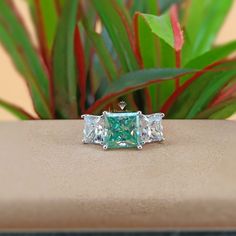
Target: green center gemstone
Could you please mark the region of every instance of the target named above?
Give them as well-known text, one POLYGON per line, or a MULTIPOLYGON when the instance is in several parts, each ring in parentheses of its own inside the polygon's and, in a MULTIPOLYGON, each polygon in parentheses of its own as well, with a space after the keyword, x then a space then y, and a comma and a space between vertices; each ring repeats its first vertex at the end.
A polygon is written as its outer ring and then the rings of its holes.
POLYGON ((107 112, 104 115, 105 123, 105 127, 106 131, 105 140, 104 144, 109 148, 128 148, 137 147, 140 145, 139 128, 139 113, 137 112, 112 113, 111 113, 107 112))

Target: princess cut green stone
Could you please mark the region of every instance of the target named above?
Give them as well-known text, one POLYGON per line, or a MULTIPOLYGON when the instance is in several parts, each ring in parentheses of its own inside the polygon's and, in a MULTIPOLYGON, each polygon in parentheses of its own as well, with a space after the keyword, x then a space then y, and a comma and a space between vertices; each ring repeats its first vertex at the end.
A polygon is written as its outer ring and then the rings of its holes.
POLYGON ((140 145, 140 134, 139 136, 140 130, 139 132, 140 123, 139 112, 129 112, 115 113, 105 112, 104 115, 105 127, 105 131, 104 144, 106 148, 126 148, 139 147, 140 145))

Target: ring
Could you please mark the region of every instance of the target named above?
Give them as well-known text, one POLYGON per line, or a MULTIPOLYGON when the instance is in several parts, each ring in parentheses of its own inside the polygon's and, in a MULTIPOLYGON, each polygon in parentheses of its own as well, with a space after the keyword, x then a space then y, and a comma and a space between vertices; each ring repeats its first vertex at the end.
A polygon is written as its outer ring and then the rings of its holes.
POLYGON ((157 113, 145 115, 140 111, 136 112, 132 112, 124 111, 125 106, 123 101, 119 103, 121 111, 117 112, 112 112, 104 111, 102 115, 92 115, 86 114, 81 116, 84 120, 83 139, 83 144, 98 144, 103 146, 103 149, 130 148, 135 148, 142 149, 143 145, 147 143, 156 142, 160 142, 164 141, 162 119, 165 115, 162 113, 157 113))

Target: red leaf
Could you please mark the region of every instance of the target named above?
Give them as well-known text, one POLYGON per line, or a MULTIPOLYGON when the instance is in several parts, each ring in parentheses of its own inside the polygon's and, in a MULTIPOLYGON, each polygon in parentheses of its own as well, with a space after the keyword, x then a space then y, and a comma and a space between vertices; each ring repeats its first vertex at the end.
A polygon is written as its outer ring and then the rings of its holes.
MULTIPOLYGON (((99 99, 90 107, 86 110, 85 114, 90 114, 97 111, 103 107, 105 107, 107 103, 111 102, 111 100, 112 100, 119 97, 120 96, 126 94, 126 93, 141 89, 150 85, 164 81, 163 80, 163 78, 158 78, 160 79, 154 79, 149 81, 144 84, 136 85, 131 84, 123 89, 118 90, 115 92, 110 93, 110 92, 99 99)), ((166 78, 169 80, 173 80, 177 78, 175 77, 171 78, 166 78)), ((182 75, 184 75, 188 72, 183 73, 182 75)))
POLYGON ((209 107, 211 107, 217 105, 222 102, 232 97, 232 94, 233 96, 236 92, 236 84, 234 84, 234 85, 230 87, 223 92, 220 93, 213 101, 210 105, 209 107))
POLYGON ((77 64, 79 75, 78 81, 79 85, 80 95, 81 96, 80 101, 81 112, 83 113, 85 109, 86 95, 86 74, 85 67, 86 69, 85 62, 85 57, 83 49, 83 47, 80 34, 78 27, 76 27, 75 32, 74 40, 75 54, 77 64))
MULTIPOLYGON (((184 42, 183 31, 182 33, 181 27, 179 23, 178 16, 178 7, 177 5, 173 5, 170 10, 170 17, 173 31, 174 37, 174 43, 176 58, 176 68, 180 68, 181 66, 181 52, 184 42)), ((180 84, 180 79, 177 79, 176 82, 176 89, 179 88, 180 84)))
POLYGON ((4 108, 10 112, 10 113, 15 114, 19 117, 26 119, 33 120, 34 120, 38 119, 34 117, 30 114, 20 107, 13 104, 5 101, 1 99, 0 100, 0 106, 4 107, 4 108))
POLYGON ((42 15, 41 9, 40 0, 35 0, 36 19, 38 27, 37 26, 39 41, 40 51, 45 68, 47 71, 49 76, 50 94, 50 108, 54 117, 55 109, 54 92, 54 88, 52 76, 52 71, 50 59, 50 55, 49 50, 47 46, 43 20, 42 15))
POLYGON ((60 1, 58 0, 54 0, 55 7, 58 17, 61 13, 61 9, 62 11, 60 1))
POLYGON ((36 23, 38 27, 37 28, 39 40, 41 54, 44 62, 49 71, 51 71, 49 59, 50 58, 49 53, 49 49, 47 47, 46 38, 44 28, 44 24, 42 16, 40 1, 41 0, 35 0, 36 19, 36 23))
MULTIPOLYGON (((127 87, 126 89, 118 92, 107 95, 96 101, 91 107, 87 109, 85 113, 88 114, 90 114, 96 111, 100 107, 104 105, 105 106, 107 101, 108 101, 113 98, 114 98, 114 99, 127 92, 132 91, 132 90, 134 87, 127 87)), ((154 82, 151 82, 147 85, 150 85, 156 82, 155 80, 154 82)), ((140 86, 141 89, 144 86, 140 86)), ((138 87, 136 87, 134 88, 138 89, 138 87)), ((161 83, 161 80, 160 81, 161 83)))
POLYGON ((172 27, 173 28, 174 38, 175 50, 177 51, 181 51, 184 43, 183 31, 182 31, 178 18, 178 7, 177 5, 173 5, 170 10, 170 15, 172 27))
POLYGON ((140 66, 140 68, 143 68, 143 63, 140 51, 140 49, 139 44, 140 46, 139 37, 138 24, 138 20, 140 13, 136 12, 138 13, 135 13, 133 20, 133 24, 135 37, 135 42, 134 51, 138 62, 140 66))
POLYGON ((221 64, 226 61, 220 61, 210 65, 202 70, 198 72, 192 77, 186 81, 183 85, 176 89, 174 92, 168 99, 162 107, 160 111, 167 114, 169 110, 174 103, 184 90, 188 88, 191 84, 206 72, 207 72, 213 68, 221 64))
MULTIPOLYGON (((51 68, 50 64, 47 58, 47 56, 44 52, 46 52, 46 49, 45 49, 43 53, 43 49, 43 48, 40 49, 40 53, 36 48, 35 51, 38 55, 43 69, 48 76, 50 89, 50 107, 49 107, 53 117, 54 117, 55 110, 54 105, 54 98, 53 93, 54 93, 52 77, 51 68)), ((7 3, 11 8, 18 20, 21 24, 23 26, 24 30, 27 35, 30 40, 31 38, 31 36, 27 29, 25 22, 22 17, 17 8, 12 0, 7 0, 7 3)), ((36 10, 37 11, 39 11, 35 13, 41 15, 40 6, 40 2, 39 0, 35 0, 36 10)), ((23 53, 24 52, 20 51, 20 45, 19 48, 20 54, 24 55, 23 54, 23 53)), ((44 32, 43 30, 42 33, 44 32)), ((35 110, 37 113, 36 109, 35 110)))
MULTIPOLYGON (((134 35, 135 33, 134 42, 134 52, 136 56, 138 63, 140 67, 140 68, 144 68, 144 66, 140 51, 140 47, 139 46, 140 44, 139 39, 138 22, 139 15, 140 13, 136 12, 133 19, 134 35)), ((149 113, 152 113, 152 107, 151 96, 150 92, 148 88, 146 88, 145 87, 144 92, 146 99, 146 101, 147 109, 149 113)))
POLYGON ((136 45, 137 47, 136 41, 134 37, 134 31, 133 33, 132 28, 128 21, 128 20, 125 15, 121 10, 119 6, 116 2, 117 1, 112 0, 112 5, 113 3, 114 8, 117 12, 121 19, 121 21, 122 21, 127 33, 130 43, 131 47, 133 51, 137 61, 139 64, 140 66, 140 56, 137 50, 136 45))

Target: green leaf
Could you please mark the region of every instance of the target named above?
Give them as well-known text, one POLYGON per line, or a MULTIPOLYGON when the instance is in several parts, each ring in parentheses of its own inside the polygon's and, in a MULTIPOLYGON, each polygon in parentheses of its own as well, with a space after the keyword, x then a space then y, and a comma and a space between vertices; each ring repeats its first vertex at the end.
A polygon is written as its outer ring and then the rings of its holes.
POLYGON ((83 21, 84 30, 85 30, 89 40, 91 40, 92 45, 96 50, 97 54, 104 69, 107 75, 110 80, 116 80, 118 75, 115 64, 111 55, 107 47, 101 34, 97 33, 94 30, 93 32, 93 27, 90 22, 89 19, 86 14, 85 15, 84 13, 82 23, 83 21))
POLYGON ((66 0, 54 0, 55 2, 55 4, 57 8, 59 11, 60 12, 61 12, 65 4, 66 0))
POLYGON ((201 95, 194 104, 188 113, 186 117, 188 119, 194 118, 197 114, 203 110, 217 94, 219 90, 223 88, 229 81, 231 79, 236 75, 236 69, 235 71, 231 71, 225 72, 220 75, 216 76, 216 78, 213 77, 214 82, 211 81, 204 89, 201 93, 201 95))
POLYGON ((143 14, 138 13, 136 16, 138 21, 137 24, 138 24, 137 29, 138 27, 138 35, 135 37, 138 37, 139 47, 140 52, 144 67, 147 68, 154 68, 158 66, 158 64, 160 68, 160 61, 158 61, 158 54, 159 56, 157 49, 158 38, 153 33, 149 26, 149 25, 145 18, 143 14))
MULTIPOLYGON (((236 41, 232 41, 234 42, 226 43, 228 44, 218 46, 205 53, 200 56, 199 56, 188 63, 183 67, 187 68, 202 69, 212 64, 224 59, 229 56, 234 52, 236 51, 236 41)), ((182 76, 181 82, 183 83, 190 78, 189 77, 188 75, 183 77, 182 76)))
POLYGON ((102 95, 87 111, 87 113, 90 113, 98 111, 107 104, 118 97, 125 95, 133 91, 135 91, 146 87, 152 84, 159 83, 167 80, 174 79, 175 77, 184 75, 188 73, 192 73, 196 70, 182 69, 144 69, 146 70, 141 70, 125 74, 115 81, 109 86, 106 89, 102 95))
POLYGON ((148 14, 152 14, 156 15, 161 14, 168 10, 171 5, 174 4, 178 4, 182 2, 182 0, 133 0, 133 4, 131 10, 131 15, 133 15, 136 11, 148 14))
MULTIPOLYGON (((172 26, 170 17, 169 12, 161 16, 157 16, 146 14, 142 14, 138 13, 139 19, 138 18, 139 25, 139 40, 140 50, 143 61, 145 68, 156 67, 175 67, 175 55, 174 50, 179 50, 180 45, 176 48, 174 31, 172 26)), ((158 110, 166 100, 170 96, 174 90, 174 85, 173 81, 166 81, 165 83, 161 83, 160 85, 151 87, 152 102, 154 110, 158 110)))
POLYGON ((56 112, 59 117, 64 118, 77 118, 78 114, 77 107, 77 85, 76 72, 75 70, 76 66, 74 52, 74 35, 75 29, 77 22, 77 12, 79 0, 71 0, 66 2, 59 23, 52 54, 53 62, 53 73, 54 85, 56 100, 56 112))
POLYGON ((188 68, 202 69, 203 68, 220 60, 221 60, 230 55, 234 52, 236 51, 236 41, 234 41, 227 43, 228 44, 218 46, 205 53, 200 56, 199 56, 188 63, 187 63, 185 67, 188 68))
MULTIPOLYGON (((38 30, 43 30, 44 33, 47 46, 48 49, 51 50, 54 41, 57 25, 58 21, 58 17, 57 15, 55 2, 53 0, 47 1, 49 0, 43 0, 37 1, 33 0, 32 3, 34 8, 39 8, 38 10, 40 14, 41 15, 36 15, 37 20, 36 27, 41 29, 38 30)), ((35 12, 37 12, 36 9, 35 12)))
POLYGON ((2 100, 1 98, 0 100, 0 107, 4 108, 5 109, 12 114, 18 118, 22 120, 29 120, 34 119, 31 115, 24 111, 23 109, 16 106, 12 104, 2 100))
POLYGON ((212 100, 219 92, 236 74, 236 67, 235 62, 228 62, 216 67, 211 71, 207 71, 202 75, 194 81, 192 83, 178 98, 169 111, 167 115, 168 118, 186 118, 190 119, 195 117, 202 111, 207 107, 212 100))
POLYGON ((172 28, 171 22, 169 14, 165 14, 160 16, 158 16, 147 14, 140 14, 140 17, 144 17, 143 18, 147 23, 151 30, 153 34, 157 36, 170 46, 173 48, 174 48, 174 34, 172 28))
POLYGON ((182 0, 159 0, 159 2, 160 12, 164 12, 169 9, 170 6, 174 4, 178 4, 182 2, 182 0))
POLYGON ((148 1, 144 0, 133 0, 132 7, 131 5, 130 11, 130 15, 133 16, 136 12, 149 13, 146 8, 146 2, 148 1))
POLYGON ((163 69, 159 68, 161 69, 149 69, 141 70, 126 74, 120 77, 120 79, 114 82, 107 88, 105 93, 104 96, 111 93, 116 93, 120 91, 126 90, 130 92, 147 86, 147 85, 167 80, 172 79, 177 76, 180 76, 187 73, 194 73, 192 72, 196 70, 183 69, 167 68, 163 69))
POLYGON ((129 21, 123 16, 127 15, 123 12, 121 7, 113 0, 91 0, 105 27, 110 37, 119 57, 122 68, 124 72, 132 71, 137 69, 138 67, 137 61, 133 50, 131 44, 130 39, 128 34, 128 30, 130 30, 129 21), (126 23, 126 25, 123 24, 126 23))
MULTIPOLYGON (((141 56, 142 61, 144 68, 151 68, 160 67, 160 53, 158 53, 158 46, 160 50, 160 42, 158 38, 153 33, 147 23, 144 19, 143 17, 140 17, 140 13, 136 13, 134 20, 134 25, 135 23, 138 31, 136 36, 137 38, 137 42, 139 42, 139 48, 141 56)), ((153 111, 157 110, 157 101, 159 101, 160 100, 156 98, 159 94, 157 92, 157 85, 151 85, 149 89, 151 95, 152 109, 153 111)))
MULTIPOLYGON (((175 68, 175 54, 174 49, 167 44, 162 40, 160 40, 160 48, 159 50, 161 51, 160 55, 160 59, 161 67, 164 68, 175 68)), ((157 85, 157 91, 155 91, 157 94, 157 111, 158 111, 171 94, 174 92, 175 88, 175 82, 174 80, 170 80, 168 81, 164 81, 164 82, 157 85)))
POLYGON ((157 0, 149 0, 147 1, 146 2, 147 6, 147 10, 148 14, 157 15, 159 14, 160 8, 159 10, 159 5, 157 0))
POLYGON ((96 50, 102 65, 108 76, 109 79, 110 77, 110 80, 116 80, 118 75, 116 69, 115 65, 111 56, 109 53, 108 49, 106 47, 102 38, 100 34, 98 34, 95 32, 88 32, 88 36, 89 38, 92 42, 96 50))
POLYGON ((229 100, 221 103, 213 107, 207 109, 201 113, 195 118, 200 119, 226 119, 235 114, 236 110, 236 98, 233 98, 229 100))
POLYGON ((185 29, 188 36, 188 41, 186 41, 183 52, 183 60, 184 64, 191 60, 208 51, 211 47, 223 23, 226 16, 231 8, 233 1, 231 0, 216 1, 214 0, 205 0, 201 1, 197 0, 192 0, 189 9, 185 13, 187 17, 185 29))
POLYGON ((47 119, 52 117, 52 113, 50 110, 49 80, 47 75, 43 68, 40 58, 36 51, 33 47, 28 35, 20 21, 16 15, 11 8, 11 5, 8 5, 6 1, 0 1, 0 39, 4 46, 8 51, 10 55, 12 60, 19 71, 25 78, 29 86, 33 100, 34 106, 36 111, 40 117, 47 119))

